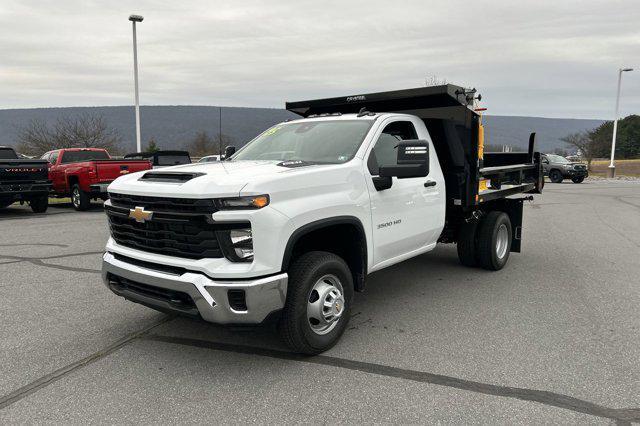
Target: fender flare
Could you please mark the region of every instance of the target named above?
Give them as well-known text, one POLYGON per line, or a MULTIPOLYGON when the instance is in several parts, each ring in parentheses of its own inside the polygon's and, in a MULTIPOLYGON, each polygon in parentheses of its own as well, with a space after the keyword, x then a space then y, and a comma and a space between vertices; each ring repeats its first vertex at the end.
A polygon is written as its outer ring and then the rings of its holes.
POLYGON ((358 230, 362 237, 363 277, 367 275, 368 263, 368 259, 367 238, 363 224, 356 216, 336 216, 313 221, 298 228, 291 234, 286 244, 282 262, 281 270, 286 271, 290 264, 294 248, 296 244, 303 236, 320 229, 331 226, 338 225, 354 225, 358 230))

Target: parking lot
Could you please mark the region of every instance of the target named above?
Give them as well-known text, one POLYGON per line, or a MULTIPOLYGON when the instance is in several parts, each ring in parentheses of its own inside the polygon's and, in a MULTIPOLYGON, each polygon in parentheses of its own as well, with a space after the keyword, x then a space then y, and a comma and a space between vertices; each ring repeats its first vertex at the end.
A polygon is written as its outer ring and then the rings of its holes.
POLYGON ((588 181, 582 184, 547 184, 543 195, 525 206, 523 254, 513 254, 506 268, 497 272, 461 267, 452 244, 371 275, 365 293, 357 294, 352 323, 336 347, 321 356, 308 358, 287 354, 272 327, 226 328, 179 317, 171 317, 119 298, 108 291, 100 279, 101 254, 109 231, 100 205, 80 214, 65 204, 50 207, 46 215, 35 215, 26 207, 15 206, 0 212, 0 338, 2 342, 0 369, 0 423, 241 422, 277 423, 408 422, 485 423, 604 423, 640 422, 640 182, 588 181))

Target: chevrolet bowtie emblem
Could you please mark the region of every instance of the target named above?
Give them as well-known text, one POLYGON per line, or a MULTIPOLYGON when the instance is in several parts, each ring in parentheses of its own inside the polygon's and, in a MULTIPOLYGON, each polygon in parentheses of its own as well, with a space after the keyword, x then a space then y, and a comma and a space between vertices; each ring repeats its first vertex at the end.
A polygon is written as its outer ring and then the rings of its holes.
POLYGON ((135 207, 135 209, 130 209, 129 217, 135 220, 136 222, 143 223, 148 220, 152 219, 153 212, 151 211, 147 211, 142 207, 135 207))

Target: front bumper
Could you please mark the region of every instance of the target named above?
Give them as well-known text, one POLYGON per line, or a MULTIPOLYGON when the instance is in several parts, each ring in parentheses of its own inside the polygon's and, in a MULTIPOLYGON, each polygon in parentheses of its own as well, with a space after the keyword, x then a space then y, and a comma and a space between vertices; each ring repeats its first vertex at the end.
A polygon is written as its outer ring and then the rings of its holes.
POLYGON ((94 184, 90 185, 90 190, 91 194, 107 195, 107 189, 111 182, 102 182, 104 183, 94 184))
POLYGON ((14 196, 19 199, 22 197, 27 198, 30 196, 34 196, 48 194, 52 186, 50 181, 35 181, 27 182, 21 181, 15 182, 5 181, 0 183, 0 195, 5 196, 14 196))
POLYGON ((208 322, 223 324, 255 324, 263 322, 270 313, 282 309, 286 299, 288 275, 284 273, 267 277, 242 280, 212 279, 198 272, 183 270, 176 273, 151 269, 151 267, 141 266, 118 259, 110 252, 106 252, 103 257, 102 275, 105 285, 113 292, 127 299, 156 309, 190 315, 198 315, 208 322), (243 310, 233 309, 229 290, 244 292, 245 306, 243 310), (181 295, 189 295, 190 300, 186 301, 181 295), (122 281, 133 285, 121 285, 122 281))
POLYGON ((576 177, 588 177, 588 171, 586 170, 580 170, 571 169, 567 170, 564 170, 563 175, 563 177, 573 178, 576 177))

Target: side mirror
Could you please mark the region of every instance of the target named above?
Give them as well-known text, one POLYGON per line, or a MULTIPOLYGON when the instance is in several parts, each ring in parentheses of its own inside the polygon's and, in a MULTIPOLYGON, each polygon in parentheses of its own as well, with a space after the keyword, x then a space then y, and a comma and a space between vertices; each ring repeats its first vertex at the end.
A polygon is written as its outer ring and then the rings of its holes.
POLYGON ((429 146, 427 141, 423 140, 406 140, 400 142, 397 147, 397 165, 391 166, 381 166, 379 169, 379 177, 396 177, 400 179, 409 178, 426 177, 429 173, 429 146))
POLYGON ((224 153, 224 157, 225 159, 231 157, 236 151, 236 147, 231 145, 226 147, 224 153))

